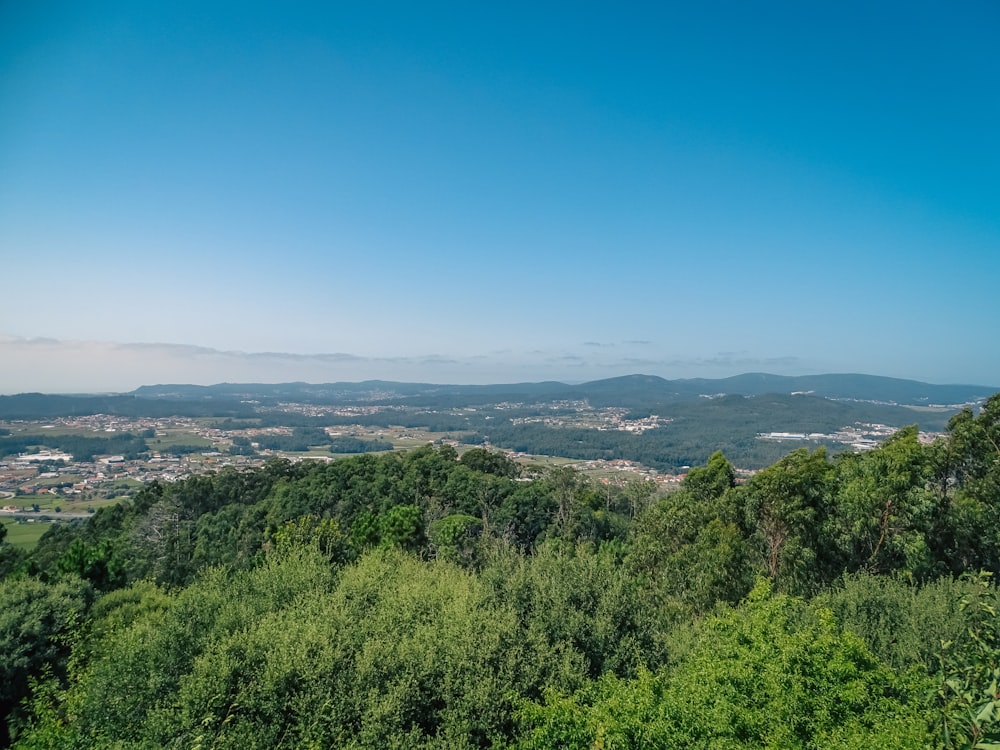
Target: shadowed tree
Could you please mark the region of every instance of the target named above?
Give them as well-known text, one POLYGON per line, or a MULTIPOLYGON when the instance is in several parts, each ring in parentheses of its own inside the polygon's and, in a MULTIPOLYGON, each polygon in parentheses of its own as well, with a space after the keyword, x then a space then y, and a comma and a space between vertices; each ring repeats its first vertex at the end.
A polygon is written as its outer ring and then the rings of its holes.
POLYGON ((820 448, 812 453, 805 449, 795 450, 777 463, 755 475, 740 489, 738 497, 742 502, 746 527, 756 547, 765 572, 779 590, 795 593, 808 593, 826 577, 833 575, 825 558, 824 540, 819 535, 825 518, 831 469, 824 449, 820 448))
POLYGON ((906 570, 910 575, 922 577, 929 571, 930 555, 925 536, 933 510, 933 496, 927 485, 929 462, 927 453, 919 443, 916 425, 899 431, 877 449, 863 454, 845 454, 836 463, 836 491, 828 531, 842 556, 844 566, 851 571, 863 569, 878 573, 906 570))

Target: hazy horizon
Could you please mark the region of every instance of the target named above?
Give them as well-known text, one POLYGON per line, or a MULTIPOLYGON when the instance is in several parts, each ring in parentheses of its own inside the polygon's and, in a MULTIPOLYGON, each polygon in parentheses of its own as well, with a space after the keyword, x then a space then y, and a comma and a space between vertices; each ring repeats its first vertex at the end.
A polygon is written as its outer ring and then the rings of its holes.
POLYGON ((943 384, 1000 382, 1000 307, 995 300, 1000 274, 1000 58, 995 51, 1000 5, 983 0, 952 6, 924 3, 580 5, 570 14, 535 5, 198 3, 140 4, 103 0, 93 3, 7 3, 0 6, 0 372, 0 392, 119 392, 154 383, 398 380, 450 383, 589 380, 638 372, 665 377, 722 377, 753 371, 793 374, 856 372, 943 384))
POLYGON ((406 357, 364 357, 342 353, 299 354, 275 352, 241 352, 180 345, 12 339, 0 338, 0 352, 5 360, 25 362, 32 373, 45 373, 20 382, 6 370, 0 377, 0 396, 31 392, 56 393, 126 393, 144 385, 173 384, 212 385, 221 383, 348 382, 375 380, 463 385, 555 381, 571 384, 627 375, 655 375, 666 379, 723 378, 755 372, 779 375, 855 374, 885 376, 942 385, 976 385, 1000 389, 992 380, 933 380, 905 374, 806 368, 786 360, 754 360, 741 353, 723 353, 701 360, 656 361, 614 356, 614 345, 606 345, 604 357, 587 359, 571 355, 531 351, 525 361, 511 362, 509 351, 465 359, 438 355, 406 357), (66 360, 74 363, 71 373, 58 368, 66 360))

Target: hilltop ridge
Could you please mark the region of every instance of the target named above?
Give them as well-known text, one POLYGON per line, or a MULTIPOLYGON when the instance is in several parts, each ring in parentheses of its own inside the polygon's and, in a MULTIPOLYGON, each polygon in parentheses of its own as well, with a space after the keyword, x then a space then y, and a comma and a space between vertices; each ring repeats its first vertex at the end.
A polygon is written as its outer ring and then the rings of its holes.
POLYGON ((747 373, 719 379, 702 378, 669 380, 655 375, 635 374, 574 384, 552 381, 480 385, 414 383, 378 380, 313 384, 299 382, 275 384, 223 383, 208 386, 177 384, 144 385, 128 394, 135 397, 210 400, 292 400, 314 403, 335 403, 365 401, 405 401, 409 403, 460 396, 464 401, 516 399, 521 400, 586 399, 603 404, 611 396, 616 404, 630 406, 693 400, 704 396, 725 395, 755 396, 776 393, 807 393, 823 398, 916 406, 939 405, 963 405, 977 402, 1000 390, 997 386, 957 384, 937 385, 914 380, 850 373, 795 376, 786 376, 763 373, 747 373))

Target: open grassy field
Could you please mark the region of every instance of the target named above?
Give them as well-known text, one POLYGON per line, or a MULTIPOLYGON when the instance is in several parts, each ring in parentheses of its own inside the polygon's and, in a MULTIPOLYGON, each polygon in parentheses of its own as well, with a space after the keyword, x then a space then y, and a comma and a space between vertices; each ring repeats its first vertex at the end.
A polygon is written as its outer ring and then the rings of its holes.
POLYGON ((386 433, 384 439, 390 442, 398 449, 411 450, 428 444, 445 436, 441 433, 432 433, 424 431, 408 430, 401 434, 392 434, 386 433))
MULTIPOLYGON (((5 499, 3 504, 9 504, 30 509, 33 505, 37 505, 39 518, 20 522, 12 517, 0 517, 0 522, 8 529, 5 542, 26 550, 32 549, 38 540, 53 523, 59 523, 62 514, 66 522, 70 521, 69 514, 81 514, 91 512, 103 506, 119 503, 124 498, 83 497, 76 499, 53 496, 36 495, 28 497, 20 497, 5 499), (44 520, 41 516, 49 517, 44 520)), ((121 483, 128 482, 130 487, 141 485, 133 480, 116 480, 121 483)))
POLYGON ((87 427, 73 427, 64 425, 35 422, 0 422, 0 427, 9 430, 12 435, 27 434, 32 435, 36 434, 43 435, 69 435, 83 437, 107 437, 112 433, 108 433, 103 430, 97 430, 87 427))
POLYGON ((212 441, 188 430, 176 429, 158 430, 156 437, 146 438, 146 443, 150 449, 155 452, 164 451, 175 445, 182 445, 201 446, 208 448, 212 446, 212 441))
POLYGON ((46 522, 19 523, 12 519, 4 518, 0 522, 8 530, 4 542, 28 551, 33 548, 44 533, 49 529, 51 524, 46 522))
MULTIPOLYGON (((344 436, 371 441, 382 441, 391 443, 394 450, 411 450, 448 437, 447 433, 434 433, 426 431, 407 428, 366 428, 358 426, 345 426, 334 428, 332 434, 337 437, 344 436)), ((359 454, 353 453, 331 453, 327 447, 321 446, 315 446, 308 451, 302 452, 281 452, 290 457, 347 457, 359 454)))
MULTIPOLYGON (((62 497, 51 495, 33 495, 31 496, 21 496, 4 500, 2 504, 9 504, 30 509, 34 505, 38 505, 39 513, 51 515, 57 515, 56 507, 66 513, 81 513, 107 505, 114 504, 121 501, 122 496, 109 498, 94 496, 72 496, 62 497)), ((141 483, 135 482, 135 486, 141 486, 141 483)))
POLYGON ((83 474, 64 473, 54 477, 39 477, 33 480, 32 484, 41 487, 51 487, 77 483, 83 481, 83 474))

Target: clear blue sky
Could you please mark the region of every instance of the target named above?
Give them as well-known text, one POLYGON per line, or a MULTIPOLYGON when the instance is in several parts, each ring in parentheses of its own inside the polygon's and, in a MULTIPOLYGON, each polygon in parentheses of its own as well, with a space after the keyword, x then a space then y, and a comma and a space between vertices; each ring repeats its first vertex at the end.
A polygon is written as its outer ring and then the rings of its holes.
POLYGON ((605 3, 45 2, 0 3, 0 391, 122 390, 154 382, 400 379, 439 382, 579 381, 639 371, 674 378, 764 371, 780 373, 855 372, 1000 386, 1000 5, 991 0, 961 2, 605 3))

